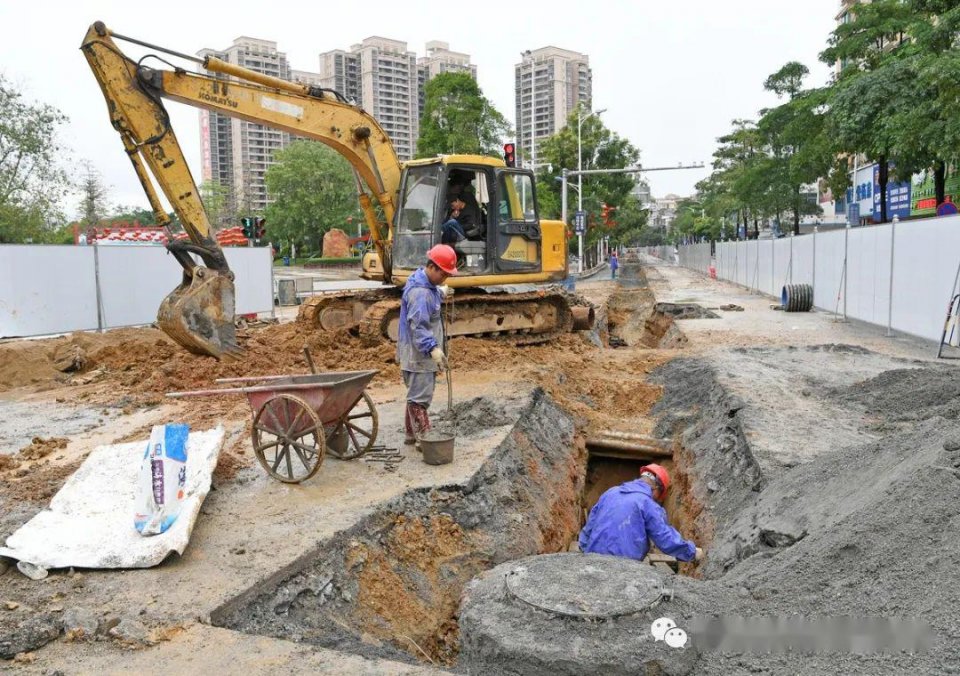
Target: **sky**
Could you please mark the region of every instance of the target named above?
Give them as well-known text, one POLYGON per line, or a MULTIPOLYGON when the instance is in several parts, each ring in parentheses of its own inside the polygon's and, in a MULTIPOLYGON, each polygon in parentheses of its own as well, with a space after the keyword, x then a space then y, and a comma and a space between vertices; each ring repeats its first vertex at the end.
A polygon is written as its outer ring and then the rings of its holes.
MULTIPOLYGON (((102 174, 112 205, 148 205, 117 134, 109 124, 104 99, 78 47, 89 25, 100 19, 115 32, 191 55, 203 48, 223 49, 240 35, 275 41, 296 70, 318 71, 320 52, 346 48, 372 35, 407 41, 408 49, 423 55, 426 41, 442 40, 453 50, 471 54, 482 91, 511 123, 515 123, 514 70, 524 50, 551 45, 588 54, 593 74, 594 110, 605 109, 604 124, 639 148, 643 166, 654 167, 704 162, 704 169, 647 173, 654 196, 693 194, 696 182, 707 176, 717 138, 728 131, 733 118, 756 118, 757 110, 777 104, 775 96, 763 90, 762 81, 788 61, 801 61, 812 70, 807 86, 825 84, 831 70, 816 59, 835 23, 840 0, 600 0, 567 4, 538 0, 450 4, 415 0, 297 3, 288 0, 211 2, 174 0, 158 3, 105 0, 16 2, 0 0, 0 24, 9 27, 0 43, 0 72, 30 100, 53 104, 71 119, 61 134, 69 169, 79 179, 81 160, 88 160, 102 174)), ((168 101, 171 120, 197 182, 200 178, 200 141, 198 109, 168 101)), ((145 50, 127 43, 118 43, 131 57, 140 57, 145 50)), ((77 201, 67 206, 68 216, 77 216, 77 201)))

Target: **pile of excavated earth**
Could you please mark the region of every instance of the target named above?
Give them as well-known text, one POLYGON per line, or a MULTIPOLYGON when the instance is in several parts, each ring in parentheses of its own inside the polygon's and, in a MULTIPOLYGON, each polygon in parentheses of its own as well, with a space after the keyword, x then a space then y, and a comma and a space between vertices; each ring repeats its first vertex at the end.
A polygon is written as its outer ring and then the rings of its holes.
MULTIPOLYGON (((175 670, 188 645, 201 648, 209 667, 268 668, 251 653, 273 654, 269 669, 405 673, 422 668, 489 674, 954 673, 960 671, 960 591, 955 583, 960 543, 960 370, 929 357, 911 340, 889 344, 813 313, 789 317, 769 311, 769 301, 676 268, 624 260, 621 282, 583 282, 578 290, 597 305, 598 328, 545 344, 520 348, 477 339, 454 339, 450 346, 457 405, 434 404, 435 418, 456 428, 469 470, 430 479, 428 466, 349 515, 335 500, 302 505, 299 518, 336 522, 314 539, 292 523, 282 537, 303 540, 300 548, 262 554, 206 606, 179 610, 174 604, 117 608, 133 576, 177 586, 199 564, 194 552, 224 541, 200 536, 181 562, 167 561, 154 571, 68 571, 34 583, 11 569, 0 577, 0 657, 25 670, 65 670, 68 659, 87 670, 133 669, 163 662, 175 670), (615 478, 587 444, 601 432, 620 439, 653 438, 671 447, 674 487, 665 506, 674 524, 707 551, 703 563, 666 566, 570 552, 591 501, 615 478), (666 617, 689 635, 682 647, 653 637, 651 626, 666 617), (305 654, 266 647, 288 642, 308 647, 305 654), (733 319, 720 308, 734 303, 743 310, 733 319), (784 321, 799 339, 784 339, 784 321)), ((245 328, 240 337, 247 357, 234 363, 186 355, 158 331, 144 328, 0 345, 0 406, 16 406, 20 398, 76 408, 75 418, 45 429, 24 430, 11 421, 0 424, 0 439, 21 439, 0 453, 0 536, 6 536, 41 508, 84 458, 69 456, 73 422, 110 427, 164 405, 195 427, 231 420, 240 432, 222 453, 210 499, 218 527, 243 527, 244 550, 258 551, 259 513, 226 516, 267 490, 246 450, 250 414, 244 402, 223 396, 193 405, 164 401, 165 392, 209 387, 216 378, 306 371, 305 346, 321 370, 379 369, 372 391, 388 413, 403 400, 392 346, 365 347, 354 336, 307 334, 297 323, 245 328)), ((146 438, 151 424, 132 422, 114 442, 146 438)), ((392 436, 402 434, 397 413, 386 427, 392 436)), ((639 465, 627 463, 616 470, 621 481, 639 465)))

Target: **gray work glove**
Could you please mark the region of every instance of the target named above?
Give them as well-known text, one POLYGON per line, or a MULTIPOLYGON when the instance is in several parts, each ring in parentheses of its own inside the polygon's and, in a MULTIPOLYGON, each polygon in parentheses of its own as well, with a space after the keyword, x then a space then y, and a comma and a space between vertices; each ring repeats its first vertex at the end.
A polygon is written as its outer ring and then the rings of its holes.
POLYGON ((446 356, 440 347, 438 346, 431 351, 430 355, 440 371, 445 371, 448 367, 448 362, 446 356))

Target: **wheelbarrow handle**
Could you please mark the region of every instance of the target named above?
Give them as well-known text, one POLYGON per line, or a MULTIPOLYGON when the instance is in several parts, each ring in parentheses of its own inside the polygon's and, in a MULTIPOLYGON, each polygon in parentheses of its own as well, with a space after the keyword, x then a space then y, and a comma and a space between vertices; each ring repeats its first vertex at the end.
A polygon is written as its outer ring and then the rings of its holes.
POLYGON ((182 398, 204 396, 215 396, 225 394, 234 394, 245 393, 248 388, 224 388, 220 389, 213 389, 166 393, 165 397, 174 398, 182 398))

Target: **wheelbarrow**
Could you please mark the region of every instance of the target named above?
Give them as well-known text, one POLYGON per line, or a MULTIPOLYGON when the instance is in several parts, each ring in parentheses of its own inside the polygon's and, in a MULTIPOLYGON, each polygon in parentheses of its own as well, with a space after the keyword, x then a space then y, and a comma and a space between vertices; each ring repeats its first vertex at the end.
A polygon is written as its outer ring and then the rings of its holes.
POLYGON ((319 470, 326 453, 345 460, 360 457, 374 445, 378 434, 378 416, 373 400, 364 389, 379 371, 332 372, 304 375, 281 375, 216 379, 217 384, 250 383, 246 386, 168 393, 168 397, 176 398, 245 393, 253 413, 252 442, 257 460, 271 476, 285 483, 298 483, 310 478, 319 470))

